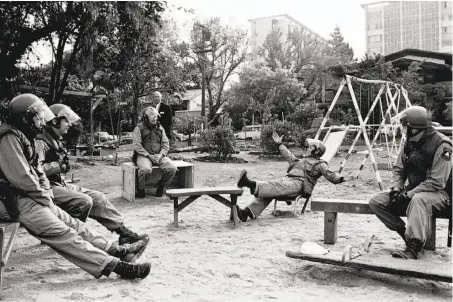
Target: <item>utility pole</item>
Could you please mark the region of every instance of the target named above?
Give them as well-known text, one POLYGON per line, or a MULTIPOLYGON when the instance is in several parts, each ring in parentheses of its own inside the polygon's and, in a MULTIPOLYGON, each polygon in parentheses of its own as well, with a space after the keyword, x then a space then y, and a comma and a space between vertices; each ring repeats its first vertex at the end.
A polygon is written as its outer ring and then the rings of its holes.
POLYGON ((211 34, 208 28, 205 26, 195 22, 194 27, 194 31, 196 31, 196 27, 202 28, 201 29, 201 35, 200 44, 195 46, 197 47, 196 48, 194 52, 199 55, 199 58, 201 58, 201 87, 202 93, 201 116, 204 117, 206 116, 205 107, 206 107, 205 88, 205 69, 206 59, 207 61, 206 53, 212 51, 212 49, 208 49, 205 42, 210 41, 211 34))

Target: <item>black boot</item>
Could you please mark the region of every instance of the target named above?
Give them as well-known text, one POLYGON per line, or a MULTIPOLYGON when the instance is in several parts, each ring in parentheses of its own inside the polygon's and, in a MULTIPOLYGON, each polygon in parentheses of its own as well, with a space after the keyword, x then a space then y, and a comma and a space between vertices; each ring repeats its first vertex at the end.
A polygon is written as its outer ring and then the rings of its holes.
POLYGON ((125 262, 135 262, 142 254, 145 250, 149 242, 149 238, 147 236, 146 238, 132 244, 128 244, 120 245, 116 247, 116 251, 114 251, 113 256, 114 256, 125 262))
POLYGON ((239 177, 237 184, 237 186, 241 188, 244 187, 244 186, 249 188, 252 195, 253 194, 256 188, 256 182, 249 179, 248 179, 246 170, 242 170, 239 177))
POLYGON ((422 247, 422 242, 417 239, 411 239, 406 241, 406 247, 403 251, 399 250, 392 253, 392 257, 396 258, 409 259, 417 259, 418 257, 418 253, 421 251, 422 247))
POLYGON ((237 207, 238 218, 243 222, 246 222, 248 218, 253 218, 253 215, 250 209, 247 207, 243 209, 242 210, 239 206, 235 206, 237 207))
POLYGON ((114 230, 116 233, 120 235, 118 240, 119 244, 119 245, 130 244, 134 243, 140 240, 144 239, 149 236, 145 234, 140 235, 130 230, 126 227, 123 224, 122 226, 114 230))
POLYGON ((160 185, 157 185, 157 189, 155 195, 157 197, 162 197, 163 195, 164 187, 160 185))
POLYGON ((146 278, 149 274, 151 269, 151 263, 142 263, 134 264, 121 261, 119 261, 115 268, 113 270, 116 274, 120 275, 122 278, 127 279, 142 279, 146 278))
POLYGON ((136 194, 136 198, 144 198, 146 194, 145 195, 145 190, 143 189, 138 189, 136 194))

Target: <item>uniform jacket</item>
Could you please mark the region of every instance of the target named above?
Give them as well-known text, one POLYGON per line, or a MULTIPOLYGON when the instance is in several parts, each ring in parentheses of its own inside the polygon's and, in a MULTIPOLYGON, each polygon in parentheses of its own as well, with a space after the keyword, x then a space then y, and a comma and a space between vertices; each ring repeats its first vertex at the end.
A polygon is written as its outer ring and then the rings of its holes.
POLYGON ((300 159, 296 158, 284 145, 280 145, 279 149, 284 158, 288 161, 289 165, 287 172, 287 177, 294 177, 303 179, 303 191, 307 194, 311 194, 316 184, 318 179, 323 176, 331 183, 337 184, 342 182, 342 176, 338 173, 331 171, 326 161, 321 159, 310 156, 300 159))
POLYGON ((433 192, 446 189, 449 178, 451 187, 451 174, 452 168, 451 163, 452 143, 450 139, 444 135, 431 128, 427 130, 421 139, 417 142, 407 142, 400 152, 393 168, 393 174, 391 187, 402 189, 406 186, 408 197, 412 198, 414 194, 421 192, 433 192))
POLYGON ((44 133, 38 135, 35 143, 36 147, 36 151, 38 155, 38 159, 42 166, 43 170, 50 181, 53 185, 64 185, 64 182, 61 176, 61 167, 60 163, 62 158, 68 155, 64 147, 59 138, 51 127, 47 126, 46 125, 44 133))
POLYGON ((149 155, 153 155, 157 154, 166 155, 169 150, 169 141, 162 126, 158 122, 157 125, 152 127, 148 127, 145 123, 139 123, 135 128, 133 132, 133 139, 134 149, 137 154, 146 157, 149 155))
POLYGON ((21 131, 7 123, 0 125, 0 177, 7 180, 18 192, 18 197, 26 196, 43 205, 48 206, 53 203, 53 196, 49 182, 37 158, 33 139, 32 143, 21 131))
POLYGON ((158 106, 155 108, 158 110, 159 114, 160 115, 158 120, 160 124, 164 129, 168 139, 171 140, 171 135, 172 119, 173 119, 171 107, 168 105, 162 102, 160 102, 158 106))

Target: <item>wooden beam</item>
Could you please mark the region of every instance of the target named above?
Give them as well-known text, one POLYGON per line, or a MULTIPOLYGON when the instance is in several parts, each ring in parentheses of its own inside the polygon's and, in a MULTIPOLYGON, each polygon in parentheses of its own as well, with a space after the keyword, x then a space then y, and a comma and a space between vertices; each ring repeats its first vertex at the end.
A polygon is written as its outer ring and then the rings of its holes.
POLYGON ((227 186, 223 187, 207 187, 193 188, 175 189, 171 189, 166 191, 167 196, 171 197, 179 197, 195 195, 207 195, 214 194, 218 195, 221 194, 225 194, 242 195, 243 189, 236 186, 227 186))

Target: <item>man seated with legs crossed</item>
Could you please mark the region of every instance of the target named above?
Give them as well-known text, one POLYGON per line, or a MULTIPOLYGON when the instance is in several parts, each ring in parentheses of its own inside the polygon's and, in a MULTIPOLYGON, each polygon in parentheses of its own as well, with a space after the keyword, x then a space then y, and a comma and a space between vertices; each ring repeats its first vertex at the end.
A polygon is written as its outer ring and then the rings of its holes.
POLYGON ((345 181, 344 177, 330 169, 326 161, 322 160, 321 157, 326 151, 326 147, 321 141, 307 138, 306 143, 312 149, 310 155, 301 159, 296 158, 282 143, 282 138, 275 131, 272 136, 273 140, 279 145, 280 152, 290 165, 287 170, 287 174, 282 180, 278 180, 267 182, 263 182, 250 180, 247 176, 247 171, 243 170, 240 175, 237 185, 239 187, 249 187, 251 193, 254 197, 251 203, 243 209, 238 207, 238 216, 244 223, 249 218, 256 219, 270 203, 275 197, 301 195, 307 197, 311 194, 319 178, 323 176, 332 183, 337 184, 341 183, 345 181))
POLYGON ((61 139, 68 131, 70 126, 80 121, 80 117, 68 106, 61 104, 54 104, 49 107, 56 117, 44 126, 44 132, 38 135, 36 139, 36 149, 44 171, 51 184, 55 203, 73 217, 85 221, 89 217, 97 221, 111 231, 119 234, 119 244, 133 243, 145 239, 148 235, 139 235, 125 227, 123 217, 117 209, 111 204, 103 193, 71 184, 66 183, 62 174, 66 173, 70 170, 69 159, 66 151, 62 144, 61 139))

